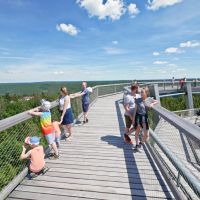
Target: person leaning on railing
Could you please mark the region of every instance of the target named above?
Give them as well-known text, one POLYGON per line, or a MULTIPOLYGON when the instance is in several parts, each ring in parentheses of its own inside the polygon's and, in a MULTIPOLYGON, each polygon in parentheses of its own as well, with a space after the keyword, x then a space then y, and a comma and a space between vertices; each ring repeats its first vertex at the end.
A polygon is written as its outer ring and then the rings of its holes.
POLYGON ((141 90, 141 97, 136 99, 135 100, 135 108, 133 118, 133 122, 135 126, 136 131, 135 132, 135 139, 136 143, 135 150, 141 152, 142 148, 142 145, 145 143, 149 136, 149 131, 148 114, 147 107, 152 107, 159 102, 157 100, 153 100, 153 101, 149 106, 146 101, 149 94, 149 92, 148 88, 144 88, 142 89, 141 90), (144 133, 143 136, 142 141, 139 142, 139 135, 142 128, 144 133))
POLYGON ((55 132, 51 119, 51 111, 50 113, 51 103, 48 101, 45 100, 40 103, 42 103, 40 108, 37 108, 29 111, 28 113, 31 115, 35 116, 39 116, 40 118, 40 123, 42 132, 48 143, 53 150, 55 152, 51 155, 50 159, 58 159, 59 157, 58 149, 55 142, 55 132))
POLYGON ((90 93, 92 92, 92 88, 88 87, 87 89, 87 84, 86 82, 82 82, 82 91, 79 93, 71 94, 70 97, 73 98, 78 97, 82 97, 82 102, 83 118, 84 118, 83 121, 84 124, 89 122, 88 118, 88 114, 90 101, 90 93))

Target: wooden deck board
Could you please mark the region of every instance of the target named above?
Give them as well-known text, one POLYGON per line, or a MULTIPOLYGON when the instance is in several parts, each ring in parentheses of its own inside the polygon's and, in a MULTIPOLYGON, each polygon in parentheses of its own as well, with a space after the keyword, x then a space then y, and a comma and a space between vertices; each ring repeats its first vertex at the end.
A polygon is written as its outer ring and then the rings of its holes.
POLYGON ((50 169, 45 175, 39 176, 33 180, 24 180, 10 195, 8 199, 50 199, 62 200, 67 199, 71 200, 92 199, 118 200, 169 199, 174 199, 171 192, 146 148, 143 153, 138 153, 134 152, 133 146, 124 144, 122 137, 124 129, 123 109, 121 104, 117 101, 123 97, 120 94, 101 98, 94 104, 90 110, 89 117, 89 123, 83 126, 75 125, 72 141, 62 141, 60 150, 60 159, 56 160, 47 160, 46 162, 50 169))

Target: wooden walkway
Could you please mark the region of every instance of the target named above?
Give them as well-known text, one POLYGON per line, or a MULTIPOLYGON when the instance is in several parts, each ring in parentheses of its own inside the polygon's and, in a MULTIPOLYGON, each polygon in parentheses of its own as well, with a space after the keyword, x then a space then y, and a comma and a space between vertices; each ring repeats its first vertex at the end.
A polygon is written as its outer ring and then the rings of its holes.
POLYGON ((60 151, 60 159, 56 160, 47 160, 46 162, 50 169, 46 174, 38 177, 33 180, 24 180, 10 195, 8 199, 38 199, 49 200, 53 199, 60 200, 102 199, 109 200, 124 200, 167 199, 173 199, 173 196, 153 160, 146 147, 143 153, 135 153, 132 145, 125 145, 122 139, 124 128, 123 110, 121 102, 122 94, 101 98, 92 106, 89 115, 89 123, 83 126, 74 126, 74 135, 71 142, 62 141, 60 151))

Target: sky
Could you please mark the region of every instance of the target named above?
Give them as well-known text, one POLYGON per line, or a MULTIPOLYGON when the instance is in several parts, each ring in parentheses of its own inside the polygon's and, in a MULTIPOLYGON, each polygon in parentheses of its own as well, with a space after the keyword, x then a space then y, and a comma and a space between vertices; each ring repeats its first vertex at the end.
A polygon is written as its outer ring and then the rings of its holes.
POLYGON ((162 79, 174 77, 179 78, 185 77, 200 78, 200 0, 58 0, 0 0, 0 82, 23 82, 56 81, 99 80, 162 79))

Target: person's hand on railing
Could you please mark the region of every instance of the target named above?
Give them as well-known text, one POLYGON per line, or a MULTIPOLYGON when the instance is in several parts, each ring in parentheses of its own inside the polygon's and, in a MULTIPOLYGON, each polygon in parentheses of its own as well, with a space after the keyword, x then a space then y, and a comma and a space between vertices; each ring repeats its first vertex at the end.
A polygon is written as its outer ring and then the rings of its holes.
POLYGON ((153 100, 152 104, 151 102, 149 106, 151 109, 154 105, 158 104, 158 101, 154 99, 153 100))

